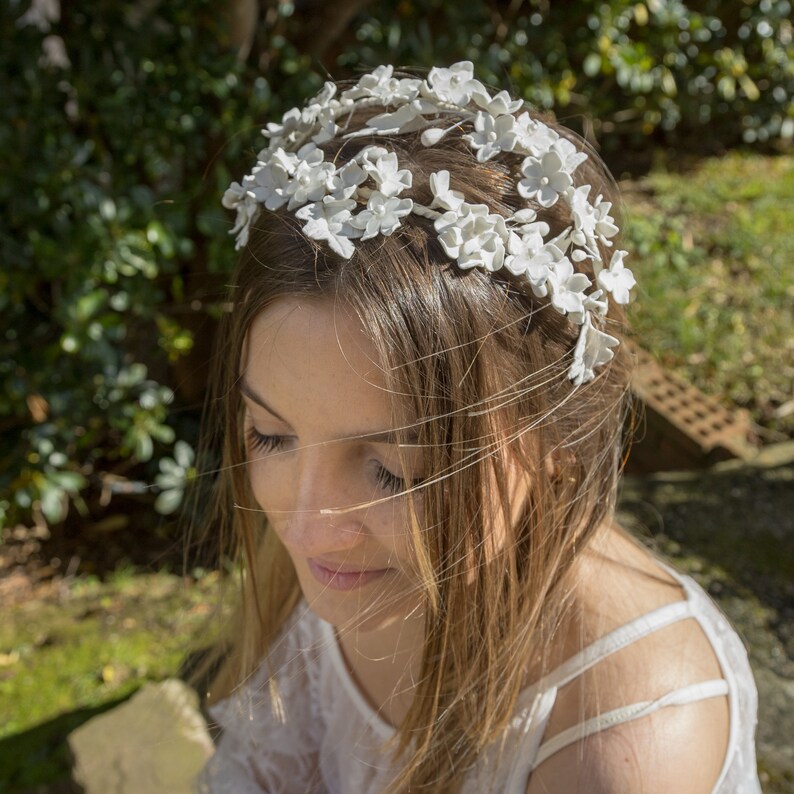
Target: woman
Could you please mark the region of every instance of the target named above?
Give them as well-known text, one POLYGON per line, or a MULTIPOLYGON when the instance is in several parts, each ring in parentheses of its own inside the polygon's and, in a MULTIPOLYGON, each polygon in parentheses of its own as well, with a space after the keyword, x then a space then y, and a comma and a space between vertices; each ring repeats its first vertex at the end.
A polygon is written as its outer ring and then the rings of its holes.
POLYGON ((207 700, 224 733, 201 779, 205 791, 261 792, 712 792, 759 791, 753 748, 756 696, 743 645, 702 591, 628 538, 613 518, 631 359, 620 339, 635 278, 624 265, 605 168, 579 138, 501 93, 491 96, 465 61, 416 80, 382 66, 338 94, 335 84, 264 132, 269 140, 250 175, 227 191, 223 203, 238 212, 234 232, 242 252, 223 333, 212 404, 220 413, 210 426, 223 436, 223 467, 211 526, 231 537, 244 565, 242 601, 207 700))

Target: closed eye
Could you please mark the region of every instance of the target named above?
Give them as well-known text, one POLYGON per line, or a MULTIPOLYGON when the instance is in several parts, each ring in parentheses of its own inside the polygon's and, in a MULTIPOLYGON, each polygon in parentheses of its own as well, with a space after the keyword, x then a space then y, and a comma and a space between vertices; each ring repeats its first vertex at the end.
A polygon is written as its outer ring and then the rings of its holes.
POLYGON ((402 478, 392 473, 380 464, 378 464, 375 473, 376 481, 381 488, 395 494, 406 490, 406 481, 402 478))
MULTIPOLYGON (((394 474, 390 471, 380 464, 376 464, 375 474, 375 478, 378 485, 385 490, 394 494, 397 494, 407 490, 409 486, 409 481, 394 474)), ((419 486, 423 483, 421 477, 410 481, 410 487, 414 488, 419 486)))
POLYGON ((249 450, 263 453, 267 453, 277 451, 283 448, 288 438, 287 436, 271 435, 266 435, 259 433, 255 428, 251 427, 246 432, 247 445, 249 450))

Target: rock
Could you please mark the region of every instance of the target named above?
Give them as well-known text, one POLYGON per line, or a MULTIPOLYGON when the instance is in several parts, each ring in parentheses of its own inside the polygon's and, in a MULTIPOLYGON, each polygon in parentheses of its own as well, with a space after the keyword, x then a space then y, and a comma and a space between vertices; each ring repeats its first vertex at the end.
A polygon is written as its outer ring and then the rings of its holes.
POLYGON ((198 706, 198 695, 179 679, 169 679, 157 684, 146 684, 132 697, 119 706, 88 721, 68 736, 68 743, 74 757, 73 776, 87 794, 187 794, 194 791, 193 781, 213 751, 213 744, 198 706))

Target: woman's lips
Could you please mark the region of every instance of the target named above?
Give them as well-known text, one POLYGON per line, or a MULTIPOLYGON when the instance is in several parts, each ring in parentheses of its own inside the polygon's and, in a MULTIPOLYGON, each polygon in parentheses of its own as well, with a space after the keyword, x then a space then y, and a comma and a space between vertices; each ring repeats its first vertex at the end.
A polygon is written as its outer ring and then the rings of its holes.
POLYGON ((328 567, 328 563, 324 564, 314 559, 307 559, 308 568, 317 581, 321 584, 330 589, 342 591, 349 591, 365 585, 382 577, 389 572, 390 568, 380 569, 358 570, 345 570, 345 566, 337 567, 328 567))

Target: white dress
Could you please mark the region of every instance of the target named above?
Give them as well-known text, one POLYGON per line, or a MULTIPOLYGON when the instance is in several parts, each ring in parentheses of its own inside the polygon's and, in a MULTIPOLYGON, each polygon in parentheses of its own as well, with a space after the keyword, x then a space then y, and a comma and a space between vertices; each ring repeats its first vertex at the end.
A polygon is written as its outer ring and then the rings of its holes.
MULTIPOLYGON (((486 751, 464 781, 463 794, 489 791, 510 794, 524 794, 532 770, 563 747, 610 726, 646 716, 656 710, 728 694, 730 723, 728 751, 713 794, 760 794, 753 740, 757 718, 757 694, 744 646, 721 612, 691 578, 670 571, 684 589, 686 599, 663 606, 605 635, 520 694, 499 763, 486 751), (697 620, 711 643, 722 668, 723 678, 684 687, 653 701, 638 702, 597 716, 543 741, 546 726, 560 688, 612 653, 665 626, 690 617, 697 620)), ((367 703, 348 672, 332 627, 318 618, 301 601, 271 652, 285 711, 285 722, 276 721, 272 713, 266 670, 261 667, 244 686, 209 710, 224 730, 216 750, 199 779, 199 791, 209 794, 380 794, 392 779, 396 770, 384 745, 396 733, 367 703)))

